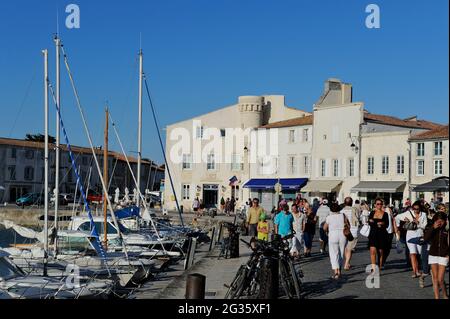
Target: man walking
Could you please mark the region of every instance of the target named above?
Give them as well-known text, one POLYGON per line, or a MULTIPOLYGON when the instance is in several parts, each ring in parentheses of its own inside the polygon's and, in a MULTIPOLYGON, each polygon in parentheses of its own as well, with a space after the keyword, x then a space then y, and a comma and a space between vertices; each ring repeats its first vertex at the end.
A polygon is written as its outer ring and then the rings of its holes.
POLYGON ((282 237, 284 237, 292 233, 293 227, 294 218, 292 214, 291 214, 289 210, 289 207, 286 203, 283 207, 283 212, 278 214, 277 215, 275 219, 275 232, 282 237))
POLYGON ((320 247, 320 251, 323 255, 326 251, 326 247, 328 242, 328 237, 326 233, 323 228, 324 225, 326 221, 326 219, 330 213, 330 209, 328 205, 328 200, 324 198, 323 198, 321 203, 317 211, 318 220, 319 224, 319 233, 320 247))
POLYGON ((256 198, 253 199, 253 204, 250 208, 247 215, 247 221, 249 236, 253 237, 254 239, 257 235, 257 227, 260 220, 260 215, 265 212, 263 208, 259 206, 259 200, 256 198))
POLYGON ((345 214, 350 224, 350 232, 354 238, 352 241, 348 241, 348 243, 345 249, 345 262, 344 269, 349 270, 351 266, 350 262, 352 257, 352 254, 356 246, 357 242, 358 231, 359 221, 359 212, 357 208, 353 206, 353 201, 351 197, 346 197, 344 201, 344 207, 341 212, 345 214))

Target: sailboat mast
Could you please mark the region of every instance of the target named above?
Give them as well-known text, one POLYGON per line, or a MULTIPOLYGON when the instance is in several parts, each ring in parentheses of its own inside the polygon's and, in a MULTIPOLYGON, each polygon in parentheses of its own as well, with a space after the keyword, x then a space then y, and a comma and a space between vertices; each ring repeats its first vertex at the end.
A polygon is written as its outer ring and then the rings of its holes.
POLYGON ((42 51, 44 58, 44 132, 45 138, 44 161, 44 267, 44 271, 43 275, 47 277, 48 248, 48 154, 48 142, 49 144, 48 135, 48 117, 49 108, 48 81, 48 50, 46 49, 42 51))
MULTIPOLYGON (((105 111, 105 122, 104 139, 104 143, 103 166, 103 177, 105 184, 105 185, 109 185, 108 176, 108 123, 109 117, 108 113, 108 109, 106 106, 105 111)), ((104 192, 103 206, 104 222, 104 246, 106 251, 107 249, 108 242, 107 237, 107 231, 108 227, 107 218, 107 202, 108 192, 104 192)))
MULTIPOLYGON (((143 90, 142 92, 143 86, 143 53, 141 48, 139 54, 139 92, 138 105, 139 109, 138 114, 139 112, 138 119, 138 152, 137 175, 137 179, 138 195, 141 190, 141 168, 142 146, 142 96, 143 90)), ((140 196, 137 196, 136 203, 137 206, 140 207, 140 196)))
MULTIPOLYGON (((58 230, 58 220, 59 198, 59 179, 60 157, 60 121, 59 114, 57 111, 56 118, 56 139, 55 174, 55 190, 54 194, 55 198, 55 211, 54 215, 55 219, 55 227, 56 233, 58 230)), ((61 110, 60 99, 60 53, 61 41, 57 34, 55 38, 56 56, 56 102, 59 109, 61 110)), ((54 247, 56 253, 57 250, 56 239, 54 247)))

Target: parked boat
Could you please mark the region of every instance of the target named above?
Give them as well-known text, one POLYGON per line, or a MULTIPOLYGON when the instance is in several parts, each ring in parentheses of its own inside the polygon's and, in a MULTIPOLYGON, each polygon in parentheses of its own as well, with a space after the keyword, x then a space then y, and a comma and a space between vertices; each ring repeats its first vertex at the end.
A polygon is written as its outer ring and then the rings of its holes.
POLYGON ((111 293, 114 283, 110 280, 88 279, 78 278, 80 283, 68 284, 72 282, 67 280, 68 276, 57 277, 39 276, 27 274, 15 264, 11 260, 7 252, 0 250, 0 294, 6 298, 10 297, 16 299, 59 299, 98 298, 107 298, 111 293))

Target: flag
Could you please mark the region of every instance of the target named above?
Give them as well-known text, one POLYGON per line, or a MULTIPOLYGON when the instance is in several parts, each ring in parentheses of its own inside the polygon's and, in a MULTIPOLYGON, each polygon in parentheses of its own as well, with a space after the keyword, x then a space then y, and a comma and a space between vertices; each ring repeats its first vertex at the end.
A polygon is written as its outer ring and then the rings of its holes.
POLYGON ((233 176, 229 181, 229 183, 230 181, 229 186, 235 186, 237 184, 238 180, 236 176, 233 176))

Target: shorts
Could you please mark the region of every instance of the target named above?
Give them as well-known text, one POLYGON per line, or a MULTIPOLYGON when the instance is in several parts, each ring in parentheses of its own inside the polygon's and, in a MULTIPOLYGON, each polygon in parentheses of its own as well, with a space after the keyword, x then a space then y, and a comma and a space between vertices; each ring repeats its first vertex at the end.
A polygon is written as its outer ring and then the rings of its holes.
POLYGON ((356 248, 356 245, 358 241, 358 238, 355 237, 354 240, 350 241, 347 242, 347 244, 346 249, 353 250, 356 248))
POLYGON ((428 257, 428 262, 430 265, 434 264, 438 264, 446 267, 448 265, 449 261, 449 257, 431 256, 430 254, 428 257))
POLYGON ((422 245, 419 244, 420 240, 420 237, 408 238, 408 235, 407 237, 407 241, 406 241, 408 249, 410 254, 418 254, 420 255, 422 251, 422 245))
POLYGON ((257 225, 259 224, 249 224, 249 231, 248 235, 252 237, 256 237, 257 235, 257 225))

